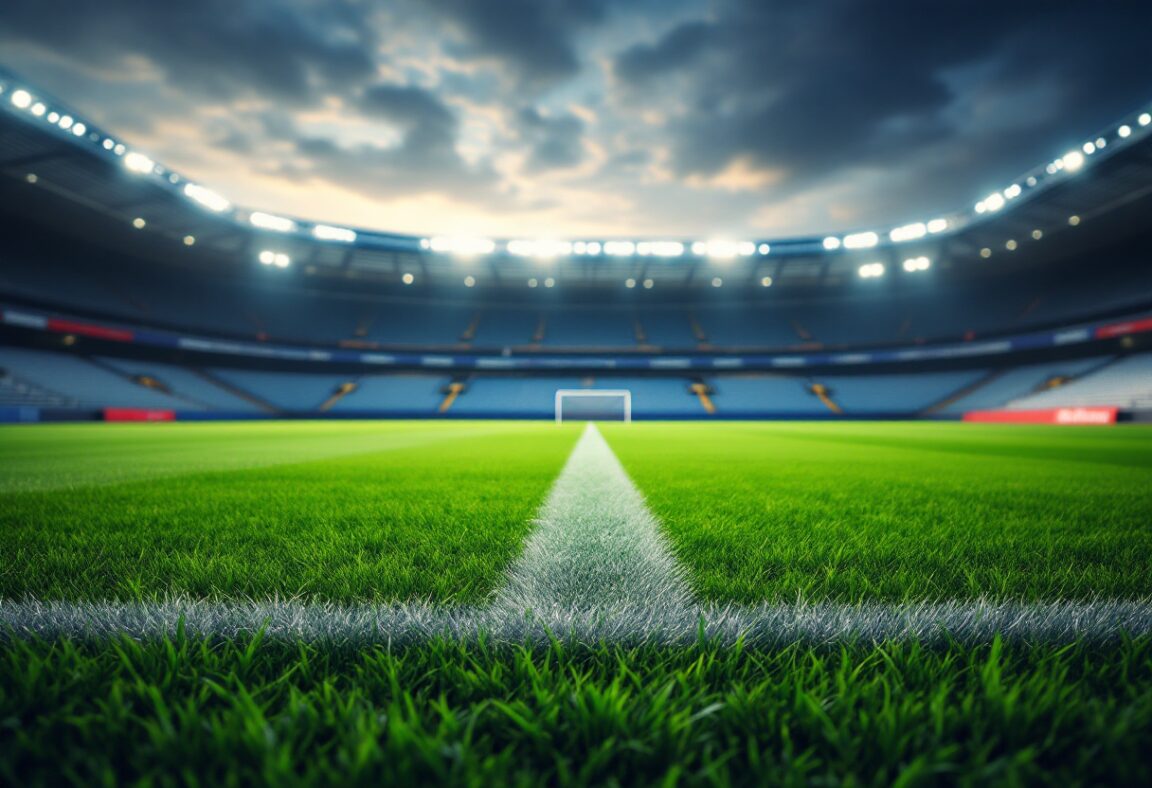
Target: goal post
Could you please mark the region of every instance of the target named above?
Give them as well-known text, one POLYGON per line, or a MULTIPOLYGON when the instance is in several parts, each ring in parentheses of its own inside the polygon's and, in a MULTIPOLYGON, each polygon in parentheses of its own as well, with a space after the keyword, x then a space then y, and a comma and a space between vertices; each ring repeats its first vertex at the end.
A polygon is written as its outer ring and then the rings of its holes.
POLYGON ((616 420, 632 422, 632 410, 631 391, 624 389, 559 389, 555 395, 555 420, 557 424, 567 420, 601 421, 616 420))

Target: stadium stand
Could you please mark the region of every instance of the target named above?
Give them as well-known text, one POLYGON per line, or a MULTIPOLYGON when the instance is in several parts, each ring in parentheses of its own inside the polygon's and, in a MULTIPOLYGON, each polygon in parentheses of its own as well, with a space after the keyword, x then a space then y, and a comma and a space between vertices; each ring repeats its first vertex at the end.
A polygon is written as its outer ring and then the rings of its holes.
POLYGON ((1013 410, 1027 410, 1098 405, 1135 409, 1152 408, 1152 352, 1119 359, 1065 385, 1015 399, 1007 403, 1007 408, 1013 410))
POLYGON ((914 374, 897 374, 850 376, 820 376, 819 380, 828 390, 828 396, 847 414, 910 414, 922 411, 961 388, 969 385, 988 373, 982 371, 963 371, 959 372, 926 372, 914 374))
POLYGON ((127 408, 203 410, 205 406, 177 398, 161 390, 151 389, 133 382, 128 376, 119 374, 81 357, 60 353, 5 347, 0 349, 0 365, 19 378, 45 390, 55 391, 82 407, 123 407, 127 408))
POLYGON ((252 401, 241 397, 221 387, 194 370, 176 365, 157 362, 102 357, 98 359, 107 366, 118 370, 128 376, 145 376, 155 379, 174 395, 212 411, 228 413, 257 414, 263 410, 252 401))
POLYGON ((429 417, 437 414, 439 405, 445 397, 444 390, 452 380, 444 376, 414 375, 386 375, 364 376, 357 381, 357 388, 332 406, 331 412, 348 414, 360 412, 384 412, 389 414, 416 417, 429 417))
POLYGON ((944 405, 938 412, 949 414, 961 414, 967 411, 985 410, 998 408, 1013 400, 1032 394, 1053 380, 1064 379, 1073 379, 1109 361, 1109 357, 1075 360, 1066 360, 1027 365, 1007 370, 998 370, 990 374, 971 392, 944 405))

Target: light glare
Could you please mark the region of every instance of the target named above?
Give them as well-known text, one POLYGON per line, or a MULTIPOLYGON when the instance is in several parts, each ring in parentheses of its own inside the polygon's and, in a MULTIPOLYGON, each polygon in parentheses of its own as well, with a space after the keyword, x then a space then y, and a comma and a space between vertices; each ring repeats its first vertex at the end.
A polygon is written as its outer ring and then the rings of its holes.
POLYGON ((187 183, 184 188, 184 194, 190 199, 211 211, 218 213, 227 210, 230 206, 230 202, 222 196, 215 192, 198 184, 192 183, 187 183))

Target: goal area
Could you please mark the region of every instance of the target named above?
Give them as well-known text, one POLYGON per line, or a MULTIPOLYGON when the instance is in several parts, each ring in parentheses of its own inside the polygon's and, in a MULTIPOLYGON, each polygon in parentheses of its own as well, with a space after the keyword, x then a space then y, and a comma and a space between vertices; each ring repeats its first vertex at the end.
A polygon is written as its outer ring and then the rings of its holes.
POLYGON ((555 423, 567 421, 619 421, 630 422, 632 417, 631 391, 622 389, 559 389, 555 395, 555 423))

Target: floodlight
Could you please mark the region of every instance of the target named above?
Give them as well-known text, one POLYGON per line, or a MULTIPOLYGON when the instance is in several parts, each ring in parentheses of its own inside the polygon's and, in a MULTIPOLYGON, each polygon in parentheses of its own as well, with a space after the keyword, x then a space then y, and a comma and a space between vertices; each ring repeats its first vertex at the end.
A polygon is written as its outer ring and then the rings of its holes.
POLYGON ((348 243, 356 242, 357 236, 356 232, 351 229, 326 225, 314 225, 312 232, 313 236, 319 240, 334 241, 348 243))
POLYGON ((927 229, 929 233, 936 234, 944 231, 948 229, 949 223, 947 219, 943 218, 938 218, 932 220, 927 223, 927 229))
POLYGON ((762 255, 767 255, 770 253, 771 249, 770 245, 766 243, 761 243, 758 247, 758 252, 762 255))
POLYGON ((740 244, 729 241, 719 240, 708 241, 704 246, 705 253, 709 257, 715 259, 730 259, 736 257, 740 252, 740 244))
POLYGON ((420 248, 425 250, 429 249, 431 244, 430 239, 426 238, 422 238, 419 243, 420 248))
POLYGON ((1005 201, 1004 196, 997 192, 988 196, 982 201, 987 211, 994 212, 999 210, 1004 207, 1005 201))
POLYGON ((207 209, 218 213, 227 210, 231 205, 229 201, 217 193, 207 188, 195 183, 187 183, 183 190, 185 196, 207 209))
POLYGON ((26 109, 32 104, 32 96, 27 90, 19 89, 12 93, 10 100, 13 105, 20 109, 26 109))
POLYGON ((249 220, 252 225, 262 229, 270 230, 278 232, 291 232, 297 229, 297 225, 293 220, 259 211, 250 214, 249 220))
POLYGON ((489 254, 495 250, 495 242, 486 238, 458 237, 433 237, 430 241, 430 249, 435 252, 466 256, 489 254))
POLYGON ((587 243, 582 241, 578 241, 573 243, 573 252, 578 255, 584 255, 587 251, 587 243))
POLYGON ((552 288, 555 284, 555 279, 551 277, 547 277, 544 281, 544 286, 547 288, 552 288))
POLYGON ((141 174, 148 174, 152 173, 155 167, 155 162, 148 157, 138 152, 133 151, 124 156, 124 164, 126 168, 133 172, 141 174))
POLYGON ((633 278, 629 278, 625 280, 625 287, 629 289, 633 289, 636 285, 636 280, 633 278))
POLYGON ((186 235, 183 239, 183 243, 187 246, 191 246, 195 244, 196 238, 192 235, 186 235))
POLYGON ((676 257, 681 256, 684 252, 684 244, 672 241, 652 241, 650 242, 641 242, 636 245, 636 253, 643 256, 676 257))
POLYGON ((890 240, 894 242, 903 242, 917 239, 923 237, 928 231, 927 225, 918 221, 917 223, 910 224, 895 228, 889 234, 890 240))
POLYGON ((63 115, 58 122, 58 126, 62 129, 65 130, 71 129, 75 121, 72 117, 68 115, 63 115))
POLYGON ((1090 155, 1096 152, 1097 146, 1092 142, 1087 142, 1082 145, 1082 150, 1085 155, 1090 155))
POLYGON ((146 220, 141 217, 135 217, 132 222, 133 227, 137 229, 143 229, 146 225, 146 220))
POLYGON ((1138 122, 1141 127, 1146 126, 1152 123, 1152 113, 1145 112, 1141 114, 1138 118, 1138 122))
POLYGON ((87 130, 86 124, 82 123, 76 123, 72 128, 72 132, 75 136, 79 137, 84 136, 87 130))
POLYGON ((646 289, 652 289, 654 285, 654 279, 648 278, 643 281, 643 287, 646 289))
POLYGON ((1039 229, 1034 229, 1031 234, 1031 237, 1035 240, 1040 240, 1043 236, 1043 232, 1039 229))
POLYGON ((30 112, 37 117, 41 117, 45 114, 46 110, 46 106, 41 102, 37 102, 32 105, 30 112))
POLYGON ((1005 246, 1008 251, 1014 251, 1018 248, 1018 244, 1015 239, 1011 239, 1006 242, 1005 246))
POLYGON ((1061 160, 1064 168, 1073 172, 1078 170, 1084 165, 1084 155, 1078 151, 1070 151, 1063 156, 1061 160))
POLYGON ((830 251, 839 249, 841 245, 840 239, 834 236, 830 236, 823 239, 823 248, 830 251))
POLYGON ((464 280, 464 285, 469 288, 474 287, 476 283, 475 277, 471 275, 467 275, 464 280))
POLYGON ((283 269, 288 267, 291 261, 290 257, 284 253, 276 253, 273 258, 273 262, 276 267, 283 269))
POLYGON ((692 254, 698 256, 702 256, 706 254, 708 247, 705 243, 697 241, 692 244, 691 247, 692 254))
POLYGON ((414 275, 409 272, 405 272, 402 276, 402 280, 403 284, 408 285, 412 284, 414 281, 414 275))
POLYGON ((870 248, 876 246, 879 240, 878 235, 874 232, 870 231, 846 235, 843 240, 843 246, 848 249, 857 249, 870 248))
POLYGON ((1126 138, 1130 136, 1132 131, 1130 125, 1121 125, 1118 130, 1118 136, 1122 138, 1126 138))
POLYGON ((872 262, 860 266, 858 270, 859 275, 863 278, 877 278, 883 276, 886 267, 880 262, 872 262))
POLYGON ((712 287, 718 288, 722 286, 723 282, 722 278, 718 277, 714 277, 711 281, 712 287))
POLYGON ((602 251, 602 247, 601 243, 597 242, 589 242, 586 247, 587 253, 590 255, 599 255, 602 251))
POLYGON ((258 258, 259 262, 264 265, 271 265, 274 261, 275 253, 269 250, 264 250, 259 253, 258 258))
POLYGON ((609 241, 604 243, 603 248, 604 254, 610 256, 631 256, 636 253, 637 249, 636 244, 630 241, 609 241))
POLYGON ((1022 192, 1022 187, 1018 184, 1014 184, 1003 191, 1004 197, 1010 200, 1019 196, 1022 192))
POLYGON ((762 287, 769 287, 773 284, 773 280, 771 276, 763 276, 760 281, 762 287))
POLYGON ((54 111, 53 112, 49 112, 46 118, 48 122, 55 124, 60 118, 60 114, 54 111))
POLYGON ((1080 217, 1077 215, 1071 215, 1068 220, 1069 225, 1074 226, 1078 226, 1081 221, 1080 217))
POLYGON ((538 280, 535 278, 530 278, 527 282, 528 287, 532 288, 536 288, 538 285, 538 280))
POLYGON ((980 256, 985 259, 990 258, 992 254, 992 250, 987 247, 980 249, 980 256))

